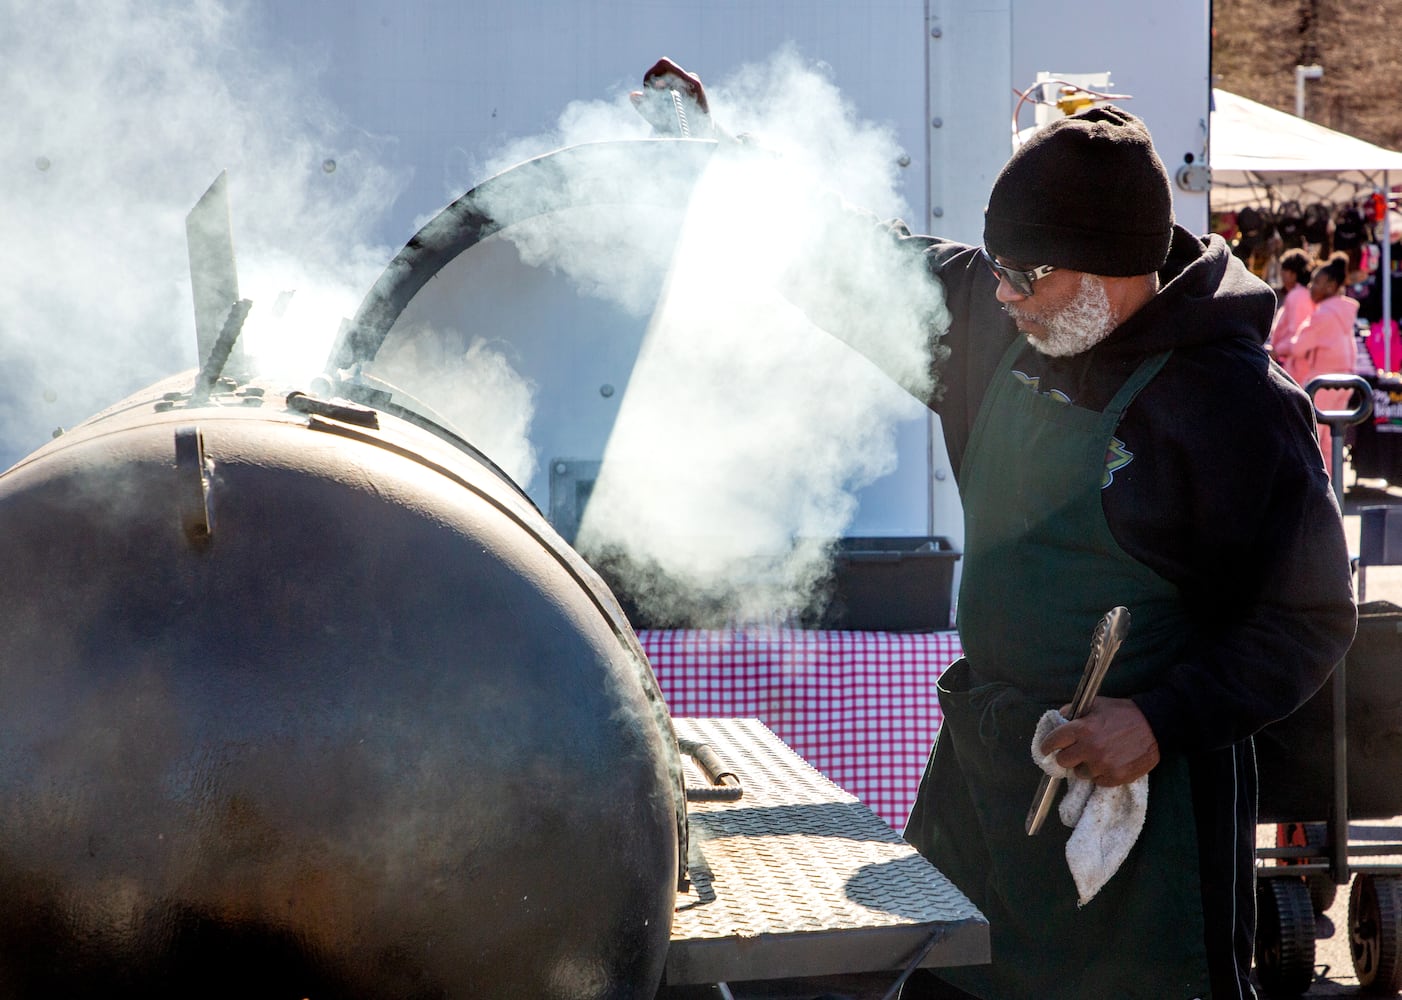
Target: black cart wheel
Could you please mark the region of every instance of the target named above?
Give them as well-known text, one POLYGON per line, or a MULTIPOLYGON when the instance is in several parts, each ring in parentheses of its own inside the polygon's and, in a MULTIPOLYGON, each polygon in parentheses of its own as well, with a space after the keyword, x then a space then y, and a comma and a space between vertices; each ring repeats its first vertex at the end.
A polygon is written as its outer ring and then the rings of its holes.
MULTIPOLYGON (((1328 873, 1316 872, 1305 876, 1311 900, 1317 915, 1322 915, 1334 904, 1337 893, 1337 885, 1328 873)), ((1329 846, 1328 827, 1326 823, 1304 823, 1304 829, 1306 845, 1324 854, 1329 846)))
POLYGON ((1311 873, 1305 877, 1307 888, 1316 915, 1324 915, 1333 905, 1337 896, 1337 886, 1329 875, 1325 873, 1311 873))
POLYGON ((1260 984, 1267 995, 1283 997, 1303 995, 1313 979, 1315 954, 1315 916, 1309 892, 1303 880, 1296 878, 1257 878, 1256 970, 1260 984))
POLYGON ((1402 989, 1402 876, 1360 874, 1354 879, 1349 902, 1349 937, 1354 967, 1361 989, 1368 994, 1394 996, 1402 989))

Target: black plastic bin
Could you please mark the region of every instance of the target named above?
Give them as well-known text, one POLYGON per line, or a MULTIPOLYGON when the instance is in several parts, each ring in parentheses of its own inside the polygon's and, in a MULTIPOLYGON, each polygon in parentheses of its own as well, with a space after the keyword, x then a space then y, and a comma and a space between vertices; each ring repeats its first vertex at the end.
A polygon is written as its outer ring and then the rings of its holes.
MULTIPOLYGON (((1387 819, 1402 814, 1402 684, 1402 607, 1383 600, 1360 605, 1358 632, 1345 661, 1347 735, 1348 814, 1350 819, 1387 819)), ((1266 728, 1256 736, 1259 783, 1259 820, 1264 823, 1326 820, 1333 801, 1332 752, 1332 684, 1328 683, 1294 714, 1266 728)))
POLYGON ((962 554, 954 550, 948 538, 936 536, 845 537, 835 545, 833 574, 829 585, 826 605, 817 624, 821 628, 855 631, 936 631, 949 629, 954 565, 962 554))

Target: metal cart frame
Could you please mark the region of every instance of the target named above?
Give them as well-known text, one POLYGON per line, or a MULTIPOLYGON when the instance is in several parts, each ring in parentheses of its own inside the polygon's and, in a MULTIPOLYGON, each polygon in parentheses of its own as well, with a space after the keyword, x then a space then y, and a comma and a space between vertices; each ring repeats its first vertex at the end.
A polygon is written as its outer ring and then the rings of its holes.
MULTIPOLYGON (((1308 837, 1305 845, 1257 849, 1257 858, 1277 863, 1256 866, 1258 911, 1256 971, 1262 987, 1269 996, 1297 996, 1307 990, 1314 976, 1316 909, 1327 909, 1337 886, 1351 884, 1348 924, 1350 951, 1363 992, 1394 997, 1402 990, 1402 864, 1365 860, 1402 854, 1402 844, 1349 844, 1348 693, 1348 656, 1333 673, 1328 689, 1331 768, 1326 822, 1303 824, 1323 836, 1308 837)), ((1361 510, 1360 554, 1354 561, 1360 603, 1366 594, 1366 572, 1369 565, 1402 564, 1402 508, 1379 507, 1361 510)), ((1361 399, 1348 410, 1316 410, 1317 420, 1334 428, 1331 471, 1341 510, 1343 505, 1343 430, 1367 420, 1372 410, 1371 386, 1358 376, 1324 375, 1305 386, 1312 399, 1320 388, 1351 388, 1361 399)), ((1402 609, 1398 609, 1397 631, 1402 635, 1402 609)))

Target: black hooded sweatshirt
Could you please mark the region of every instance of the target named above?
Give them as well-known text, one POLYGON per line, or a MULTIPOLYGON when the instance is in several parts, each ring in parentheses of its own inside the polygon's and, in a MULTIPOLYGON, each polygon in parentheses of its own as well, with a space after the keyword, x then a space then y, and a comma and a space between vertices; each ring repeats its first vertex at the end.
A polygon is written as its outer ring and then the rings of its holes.
MULTIPOLYGON (((1312 407, 1303 391, 1271 361, 1263 346, 1275 308, 1274 292, 1245 268, 1219 236, 1197 238, 1177 227, 1157 295, 1097 346, 1072 357, 1048 357, 1026 345, 1013 367, 1083 408, 1101 410, 1145 357, 1172 347, 1168 363, 1131 403, 1115 436, 1122 445, 1102 494, 1108 525, 1124 550, 1177 586, 1192 614, 1196 633, 1186 655, 1156 687, 1134 696, 1162 748, 1198 752, 1227 747, 1291 712, 1322 684, 1351 643, 1355 622, 1347 549, 1337 505, 1316 440, 1312 407)), ((1010 341, 1021 336, 995 296, 997 281, 975 247, 908 236, 943 285, 952 320, 936 365, 936 394, 924 402, 938 412, 956 477, 985 391, 1010 341)))
MULTIPOLYGON (((963 460, 985 393, 1011 343, 1024 340, 1013 367, 1045 393, 1059 393, 1072 405, 1101 412, 1145 358, 1172 349, 1166 364, 1130 403, 1114 434, 1101 495, 1108 527, 1121 548, 1179 589, 1190 628, 1180 661, 1159 675, 1156 685, 1132 695, 1163 750, 1187 757, 1198 837, 1205 943, 1214 996, 1247 995, 1253 941, 1256 768, 1249 736, 1300 707, 1323 683, 1353 641, 1356 613, 1340 511, 1318 446, 1311 401, 1263 349, 1277 303, 1271 289, 1247 270, 1218 235, 1200 239, 1176 226, 1156 294, 1100 343, 1073 357, 1049 357, 1027 344, 996 297, 997 281, 977 247, 912 234, 900 223, 882 225, 865 213, 820 199, 813 207, 830 228, 814 253, 800 257, 808 279, 797 299, 816 324, 841 336, 938 413, 956 481, 964 481, 963 460), (931 378, 914 389, 894 364, 884 365, 870 331, 843 327, 855 311, 839 308, 855 295, 870 294, 860 264, 870 259, 923 278, 927 270, 941 287, 950 322, 943 334, 927 287, 899 290, 899 306, 929 313, 931 378), (873 240, 890 250, 892 236, 901 253, 893 261, 868 244, 873 240)), ((869 308, 879 327, 880 301, 869 308)))
MULTIPOLYGON (((1245 268, 1219 236, 1199 239, 1176 227, 1158 293, 1099 344, 1073 357, 1048 357, 1026 344, 1013 365, 1045 392, 1061 392, 1072 405, 1101 411, 1145 358, 1172 347, 1170 359, 1129 405, 1116 431, 1101 498, 1108 526, 1121 548, 1179 588, 1193 629, 1181 660, 1162 675, 1157 685, 1133 695, 1163 751, 1182 751, 1189 762, 1197 832, 1206 952, 1214 997, 1247 996, 1254 932, 1256 767, 1248 736, 1297 709, 1325 680, 1351 644, 1356 616, 1340 512, 1317 444, 1312 406, 1305 394, 1268 356, 1263 346, 1275 308, 1274 292, 1245 268)), ((906 234, 900 243, 920 253, 943 287, 952 323, 932 354, 935 390, 924 401, 939 414, 956 480, 984 394, 1010 343, 1021 336, 996 299, 997 280, 976 248, 906 234)))

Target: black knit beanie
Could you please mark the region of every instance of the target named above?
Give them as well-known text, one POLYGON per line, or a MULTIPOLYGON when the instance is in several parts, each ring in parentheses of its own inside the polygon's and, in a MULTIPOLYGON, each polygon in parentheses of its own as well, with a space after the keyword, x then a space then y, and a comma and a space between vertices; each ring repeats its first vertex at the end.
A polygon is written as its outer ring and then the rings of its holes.
POLYGON ((995 181, 985 213, 984 243, 990 252, 1009 262, 1026 266, 1052 265, 1104 276, 1131 276, 1156 272, 1167 260, 1173 222, 1172 199, 1167 172, 1141 119, 1108 104, 1057 120, 1036 131, 1011 157, 995 181))

